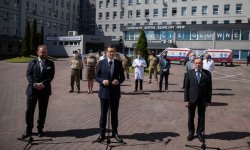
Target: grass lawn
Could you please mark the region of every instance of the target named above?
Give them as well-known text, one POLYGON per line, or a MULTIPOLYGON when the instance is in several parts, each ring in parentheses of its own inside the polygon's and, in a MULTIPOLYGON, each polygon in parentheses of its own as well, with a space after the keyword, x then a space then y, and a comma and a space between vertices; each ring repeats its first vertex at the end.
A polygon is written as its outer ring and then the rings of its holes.
MULTIPOLYGON (((25 63, 29 62, 35 58, 37 58, 37 56, 30 55, 32 56, 28 57, 22 57, 24 56, 20 57, 16 57, 3 60, 6 62, 13 63, 25 63)), ((57 59, 55 58, 50 56, 46 57, 50 60, 54 61, 57 59)))

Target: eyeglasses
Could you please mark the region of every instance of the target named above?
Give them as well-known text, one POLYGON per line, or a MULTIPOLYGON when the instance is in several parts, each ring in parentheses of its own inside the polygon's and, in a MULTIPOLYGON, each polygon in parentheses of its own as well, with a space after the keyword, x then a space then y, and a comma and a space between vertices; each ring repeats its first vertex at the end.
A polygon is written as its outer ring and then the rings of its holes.
POLYGON ((116 52, 114 51, 108 51, 106 52, 112 53, 116 52))

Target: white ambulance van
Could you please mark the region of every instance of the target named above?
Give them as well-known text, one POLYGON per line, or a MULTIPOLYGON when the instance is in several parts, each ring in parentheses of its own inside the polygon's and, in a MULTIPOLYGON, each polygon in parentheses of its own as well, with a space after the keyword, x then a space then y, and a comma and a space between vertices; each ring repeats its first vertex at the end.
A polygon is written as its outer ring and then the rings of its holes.
POLYGON ((224 66, 231 65, 233 65, 233 57, 232 50, 228 49, 207 49, 209 50, 205 50, 200 56, 202 58, 204 58, 205 54, 207 53, 211 55, 211 59, 216 63, 218 63, 224 66))
POLYGON ((184 64, 186 59, 187 59, 189 55, 192 51, 191 49, 187 48, 167 48, 161 52, 158 56, 159 57, 161 57, 161 54, 165 52, 167 52, 167 57, 172 61, 176 61, 183 65, 184 64))

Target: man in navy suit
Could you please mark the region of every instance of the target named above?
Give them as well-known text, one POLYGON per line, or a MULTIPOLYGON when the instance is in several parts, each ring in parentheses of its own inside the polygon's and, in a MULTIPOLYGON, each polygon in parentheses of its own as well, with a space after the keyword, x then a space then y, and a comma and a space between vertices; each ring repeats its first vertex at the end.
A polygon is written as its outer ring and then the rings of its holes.
POLYGON ((196 131, 198 137, 201 142, 205 141, 204 140, 205 117, 205 111, 207 106, 211 104, 212 89, 212 85, 211 74, 210 72, 204 69, 202 69, 202 59, 198 58, 194 60, 195 68, 195 69, 188 70, 185 82, 184 100, 186 105, 187 108, 188 106, 188 125, 189 135, 187 136, 187 140, 190 141, 194 139, 195 128, 194 121, 196 106, 198 106, 198 123, 196 131))
POLYGON ((119 142, 122 142, 122 139, 119 137, 117 127, 118 129, 118 113, 119 101, 121 94, 120 87, 121 83, 125 80, 124 71, 122 64, 119 60, 114 59, 115 54, 116 50, 114 46, 109 46, 106 51, 107 57, 107 58, 100 61, 99 62, 96 71, 96 79, 97 81, 100 85, 99 93, 98 95, 100 99, 101 106, 100 127, 100 135, 97 140, 97 141, 101 142, 105 140, 105 136, 108 110, 110 107, 111 113, 112 136, 113 137, 119 142))
POLYGON ((43 45, 39 45, 37 51, 38 58, 35 59, 30 62, 29 63, 27 68, 26 75, 28 82, 28 86, 26 91, 27 99, 26 121, 26 126, 27 124, 26 130, 22 136, 21 135, 21 139, 24 139, 32 135, 32 132, 34 117, 35 108, 38 100, 39 106, 38 104, 39 109, 38 122, 37 120, 38 126, 37 125, 38 132, 38 136, 41 137, 44 135, 43 130, 46 116, 49 97, 51 94, 51 81, 53 80, 55 72, 54 62, 50 61, 51 60, 46 59, 47 55, 47 46, 43 45))

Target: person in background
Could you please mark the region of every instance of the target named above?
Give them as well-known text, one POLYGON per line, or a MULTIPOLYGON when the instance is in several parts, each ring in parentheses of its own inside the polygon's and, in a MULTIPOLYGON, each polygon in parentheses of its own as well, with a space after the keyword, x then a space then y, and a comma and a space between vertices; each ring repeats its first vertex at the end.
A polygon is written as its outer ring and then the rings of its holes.
POLYGON ((211 59, 211 55, 207 53, 206 55, 205 53, 205 59, 203 61, 203 69, 204 69, 208 70, 211 74, 212 78, 213 77, 213 73, 215 69, 215 65, 213 60, 211 59))
POLYGON ((102 53, 102 56, 99 57, 99 61, 107 58, 106 53, 104 50, 102 53))
POLYGON ((43 45, 39 45, 37 49, 37 53, 38 57, 30 62, 29 63, 27 68, 26 75, 28 81, 28 85, 26 90, 27 100, 27 104, 26 117, 25 115, 26 121, 26 130, 22 136, 21 137, 22 140, 32 135, 33 124, 34 120, 34 114, 37 102, 38 102, 38 104, 39 112, 37 124, 38 122, 37 130, 38 128, 38 136, 41 137, 44 135, 43 129, 44 127, 47 111, 48 104, 49 100, 49 96, 51 95, 51 83, 54 77, 55 71, 55 67, 53 62, 47 59, 47 46, 43 45))
POLYGON ((152 52, 148 59, 149 65, 149 83, 148 81, 149 85, 151 83, 152 75, 153 74, 154 74, 154 78, 156 83, 158 83, 157 72, 157 66, 159 62, 159 60, 157 56, 156 56, 154 51, 152 51, 152 52))
POLYGON ((80 70, 80 80, 83 80, 83 75, 82 77, 83 73, 82 73, 84 66, 84 58, 83 54, 82 54, 80 49, 78 49, 78 54, 79 58, 82 62, 82 64, 83 64, 81 69, 80 70))
POLYGON ((131 65, 131 60, 124 52, 124 57, 121 59, 122 61, 123 66, 127 80, 128 81, 130 81, 129 74, 129 68, 131 65))
POLYGON ((147 65, 146 62, 144 58, 142 58, 142 56, 140 52, 138 52, 136 60, 135 58, 132 64, 132 67, 136 68, 134 69, 135 71, 135 88, 134 92, 137 92, 138 88, 138 82, 140 82, 140 86, 139 88, 141 92, 143 89, 143 84, 144 72, 144 68, 148 66, 147 65))
POLYGON ((191 141, 194 139, 195 127, 194 123, 195 113, 196 108, 198 105, 198 123, 196 131, 197 136, 200 142, 204 142, 204 138, 205 118, 205 113, 206 107, 210 105, 211 104, 212 90, 212 83, 211 74, 209 71, 202 68, 202 59, 198 58, 194 60, 195 68, 187 71, 186 75, 184 95, 184 99, 185 105, 188 109, 188 131, 189 133, 187 137, 187 141, 191 141))
POLYGON ((250 53, 247 57, 247 67, 250 62, 250 53))
POLYGON ((185 87, 185 83, 186 75, 187 71, 195 68, 195 66, 194 61, 196 57, 195 53, 190 53, 189 56, 189 61, 186 63, 184 71, 184 76, 182 89, 186 88, 185 87))
POLYGON ((161 93, 162 89, 162 83, 164 78, 165 80, 165 91, 168 92, 168 78, 169 74, 170 70, 169 72, 171 66, 171 62, 170 59, 167 58, 167 53, 163 53, 159 63, 160 69, 160 75, 159 90, 161 93))
POLYGON ((97 62, 97 61, 95 57, 92 53, 89 53, 89 55, 87 59, 86 70, 86 74, 87 78, 86 76, 88 83, 88 94, 91 93, 91 94, 94 92, 92 92, 94 81, 93 81, 95 77, 95 70, 97 62))
POLYGON ((82 67, 82 60, 80 60, 79 56, 77 51, 73 51, 73 57, 70 62, 71 72, 71 90, 68 92, 71 93, 74 91, 74 83, 76 82, 77 89, 77 93, 80 93, 80 70, 82 67))

